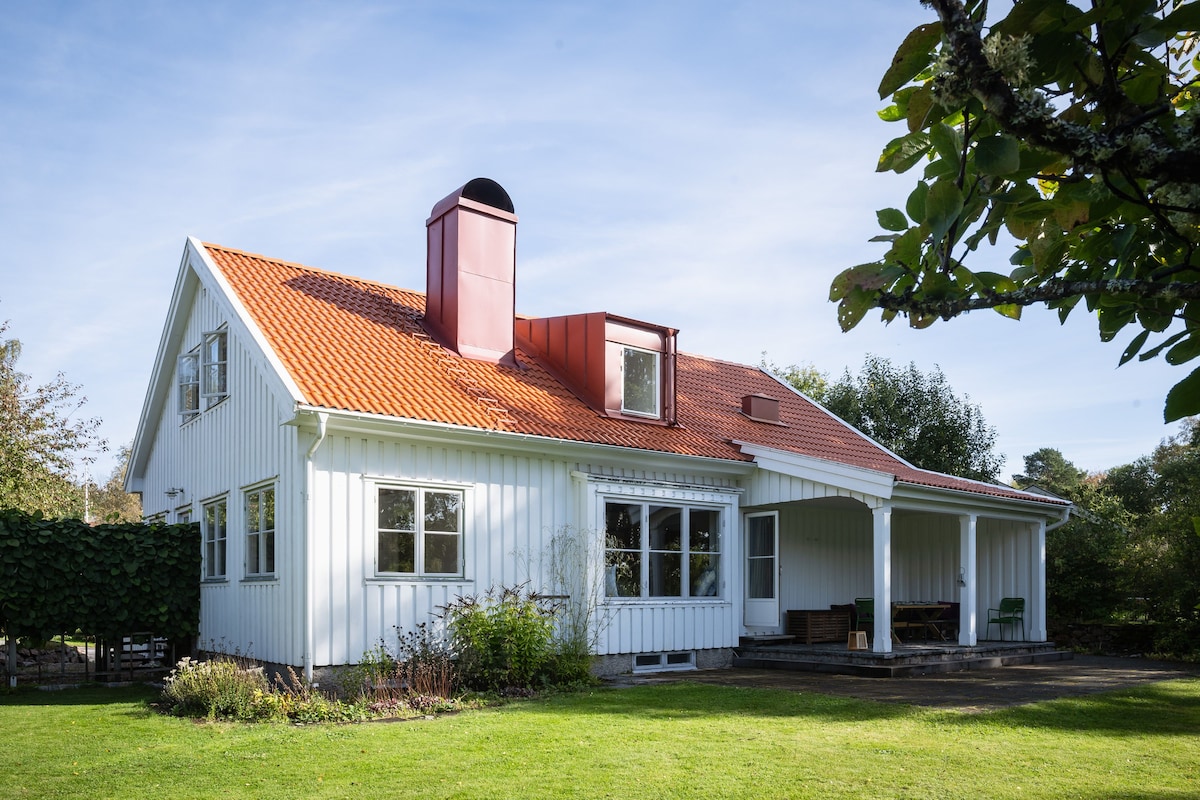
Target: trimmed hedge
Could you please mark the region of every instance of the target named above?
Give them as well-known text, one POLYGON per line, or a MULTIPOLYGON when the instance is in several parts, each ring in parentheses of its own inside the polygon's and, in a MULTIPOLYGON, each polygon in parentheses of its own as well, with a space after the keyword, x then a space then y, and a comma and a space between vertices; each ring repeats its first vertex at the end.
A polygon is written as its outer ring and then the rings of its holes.
POLYGON ((185 640, 199 633, 201 546, 199 524, 106 524, 93 527, 77 519, 47 519, 13 510, 0 510, 0 626, 10 636, 44 641, 64 632, 81 631, 111 639, 143 630, 173 640, 185 640))

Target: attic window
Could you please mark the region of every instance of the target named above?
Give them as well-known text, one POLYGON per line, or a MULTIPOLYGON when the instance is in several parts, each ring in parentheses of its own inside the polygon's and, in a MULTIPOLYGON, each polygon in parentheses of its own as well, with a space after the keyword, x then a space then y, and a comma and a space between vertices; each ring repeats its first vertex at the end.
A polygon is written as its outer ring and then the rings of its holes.
POLYGON ((205 332, 203 339, 202 352, 203 366, 203 394, 206 409, 214 406, 228 397, 227 375, 228 361, 227 330, 205 332))
POLYGON ((178 357, 178 410, 183 422, 190 420, 197 416, 200 411, 200 358, 199 347, 190 352, 178 357))
POLYGON ((627 346, 623 348, 622 363, 622 412, 625 413, 656 418, 660 416, 659 402, 660 392, 660 353, 627 346))

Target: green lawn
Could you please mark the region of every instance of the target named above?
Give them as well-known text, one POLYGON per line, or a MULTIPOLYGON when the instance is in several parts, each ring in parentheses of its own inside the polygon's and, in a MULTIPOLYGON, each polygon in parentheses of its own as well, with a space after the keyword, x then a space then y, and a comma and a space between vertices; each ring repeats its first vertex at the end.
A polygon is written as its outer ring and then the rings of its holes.
POLYGON ((196 797, 305 798, 343 797, 632 798, 650 797, 1143 798, 1200 798, 1200 680, 1183 680, 1132 690, 981 714, 938 711, 803 693, 721 687, 686 683, 599 690, 419 721, 332 726, 210 724, 160 716, 147 707, 155 696, 147 689, 86 689, 57 692, 22 692, 0 697, 0 796, 6 798, 75 797, 101 798, 196 797))

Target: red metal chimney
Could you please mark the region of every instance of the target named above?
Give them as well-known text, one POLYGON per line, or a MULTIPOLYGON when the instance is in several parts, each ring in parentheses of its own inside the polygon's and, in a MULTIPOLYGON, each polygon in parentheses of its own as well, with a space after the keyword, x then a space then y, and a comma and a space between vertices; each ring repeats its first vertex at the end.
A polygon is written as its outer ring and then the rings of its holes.
POLYGON ((435 204, 427 223, 427 303, 425 321, 431 333, 444 345, 465 357, 490 362, 514 365, 515 263, 515 228, 518 220, 510 197, 498 183, 486 178, 475 178, 435 204))

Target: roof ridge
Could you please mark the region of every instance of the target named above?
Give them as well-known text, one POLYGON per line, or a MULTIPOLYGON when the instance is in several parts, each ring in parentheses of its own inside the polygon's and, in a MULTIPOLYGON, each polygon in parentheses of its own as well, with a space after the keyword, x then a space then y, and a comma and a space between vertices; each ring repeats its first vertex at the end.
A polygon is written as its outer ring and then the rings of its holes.
POLYGON ((217 250, 247 258, 260 260, 287 267, 298 269, 317 274, 339 278, 355 283, 368 285, 414 295, 425 297, 427 292, 414 289, 410 289, 393 284, 309 265, 268 256, 262 254, 209 242, 200 242, 207 249, 217 250))

